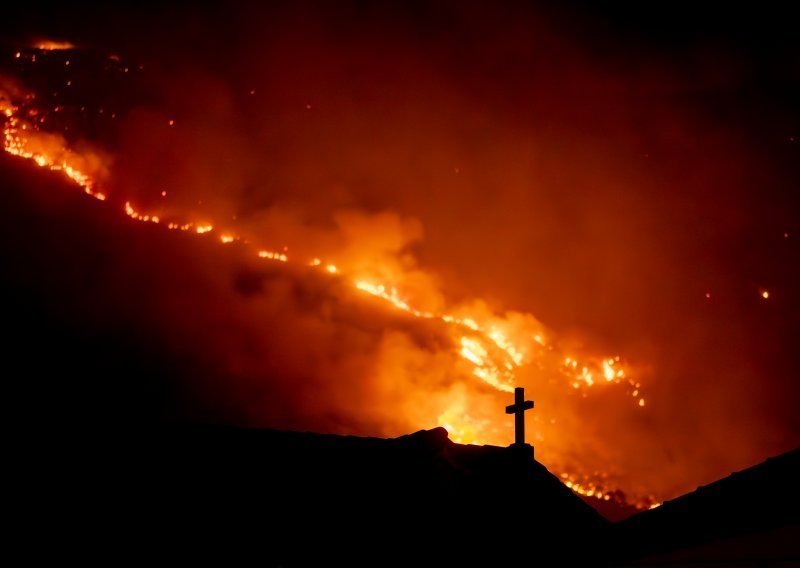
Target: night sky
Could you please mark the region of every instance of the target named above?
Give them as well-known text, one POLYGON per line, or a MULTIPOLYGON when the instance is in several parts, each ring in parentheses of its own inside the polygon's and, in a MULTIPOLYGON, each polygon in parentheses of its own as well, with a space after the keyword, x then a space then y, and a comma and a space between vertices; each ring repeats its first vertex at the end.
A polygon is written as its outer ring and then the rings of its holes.
MULTIPOLYGON (((496 314, 520 329, 541 328, 568 353, 620 355, 641 386, 645 407, 620 389, 595 390, 586 398, 556 386, 550 368, 523 367, 519 376, 547 424, 544 440, 532 440, 546 466, 590 476, 607 471, 616 487, 665 499, 794 447, 800 439, 800 298, 800 35, 787 9, 764 3, 746 9, 688 3, 353 2, 194 5, 130 4, 100 9, 72 4, 54 9, 7 7, 0 28, 0 92, 39 88, 49 81, 15 61, 14 53, 41 38, 69 41, 88 53, 113 54, 131 70, 117 80, 81 70, 79 56, 65 104, 91 109, 64 138, 84 156, 91 155, 111 195, 149 211, 165 207, 193 219, 233 223, 243 238, 286 246, 291 256, 330 259, 355 274, 373 272, 398 284, 415 306, 496 314)), ((458 398, 482 417, 495 407, 499 424, 507 396, 471 386, 442 327, 404 317, 342 282, 298 267, 256 264, 243 251, 138 224, 71 189, 66 180, 6 156, 2 157, 4 297, 18 336, 12 346, 20 371, 19 414, 34 423, 72 416, 70 405, 99 423, 161 417, 386 437, 436 425, 440 405, 458 398), (55 368, 80 369, 86 384, 33 379, 55 368)))

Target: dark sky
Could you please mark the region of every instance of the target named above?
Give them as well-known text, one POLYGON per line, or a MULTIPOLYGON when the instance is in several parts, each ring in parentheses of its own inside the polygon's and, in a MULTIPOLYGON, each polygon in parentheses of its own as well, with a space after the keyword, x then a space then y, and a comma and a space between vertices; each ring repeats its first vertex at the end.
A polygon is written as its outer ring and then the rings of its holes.
MULTIPOLYGON (((390 266, 420 303, 437 308, 481 299, 495 312, 530 313, 564 343, 592 352, 622 354, 641 379, 648 401, 647 414, 633 414, 618 400, 573 401, 561 409, 554 393, 539 395, 560 413, 561 434, 550 434, 553 462, 616 463, 615 469, 661 495, 673 494, 798 445, 800 290, 800 38, 789 14, 775 3, 741 8, 690 3, 294 2, 254 3, 208 6, 133 3, 111 7, 8 8, 0 31, 6 56, 35 37, 62 39, 142 64, 145 71, 113 134, 89 136, 112 156, 108 182, 114 191, 150 208, 166 190, 184 212, 236 219, 243 234, 289 245, 289 250, 335 258, 356 271, 379 261, 390 266)), ((438 352, 442 333, 409 323, 376 323, 350 291, 296 274, 264 274, 245 262, 182 243, 160 244, 82 211, 89 220, 73 228, 47 205, 28 221, 35 232, 78 231, 86 240, 60 257, 96 247, 98 235, 104 235, 100 268, 87 261, 105 290, 101 302, 78 287, 54 292, 74 276, 47 277, 47 265, 30 267, 8 287, 36 285, 28 301, 67 329, 78 313, 102 313, 78 324, 93 338, 115 328, 136 347, 156 372, 180 377, 177 383, 152 381, 161 390, 214 394, 181 399, 187 413, 261 425, 385 435, 433 425, 418 423, 409 390, 447 383, 449 360, 438 352), (146 257, 154 281, 120 278, 146 257), (137 308, 119 307, 140 293, 137 308), (400 399, 401 411, 380 408, 400 399), (161 312, 144 317, 155 301, 161 312), (261 358, 281 355, 265 367, 261 358)), ((534 389, 539 379, 532 371, 521 379, 534 389)), ((40 247, 61 239, 44 233, 40 247)))

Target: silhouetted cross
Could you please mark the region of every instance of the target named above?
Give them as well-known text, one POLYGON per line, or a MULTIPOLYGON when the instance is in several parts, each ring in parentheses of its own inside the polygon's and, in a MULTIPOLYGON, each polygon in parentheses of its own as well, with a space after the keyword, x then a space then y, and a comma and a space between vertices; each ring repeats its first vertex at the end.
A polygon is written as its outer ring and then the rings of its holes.
POLYGON ((534 408, 534 401, 524 401, 524 387, 517 387, 515 390, 515 403, 506 407, 506 414, 515 414, 515 445, 525 445, 524 411, 534 408))

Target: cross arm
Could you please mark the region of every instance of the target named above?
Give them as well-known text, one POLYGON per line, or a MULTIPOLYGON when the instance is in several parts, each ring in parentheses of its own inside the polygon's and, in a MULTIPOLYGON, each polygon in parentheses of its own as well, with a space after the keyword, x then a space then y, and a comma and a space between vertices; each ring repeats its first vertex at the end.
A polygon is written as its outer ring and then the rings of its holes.
POLYGON ((534 401, 524 401, 524 402, 511 405, 507 406, 505 410, 506 414, 513 414, 520 410, 525 411, 534 408, 534 401))

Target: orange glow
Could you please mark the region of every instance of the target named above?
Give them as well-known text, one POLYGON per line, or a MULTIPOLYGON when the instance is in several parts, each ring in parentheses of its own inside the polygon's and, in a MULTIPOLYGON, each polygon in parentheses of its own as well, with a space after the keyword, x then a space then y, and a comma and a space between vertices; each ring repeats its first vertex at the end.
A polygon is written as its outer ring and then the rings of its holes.
POLYGON ((47 51, 54 51, 74 49, 76 46, 70 42, 62 41, 41 40, 35 43, 33 47, 40 50, 47 51))

